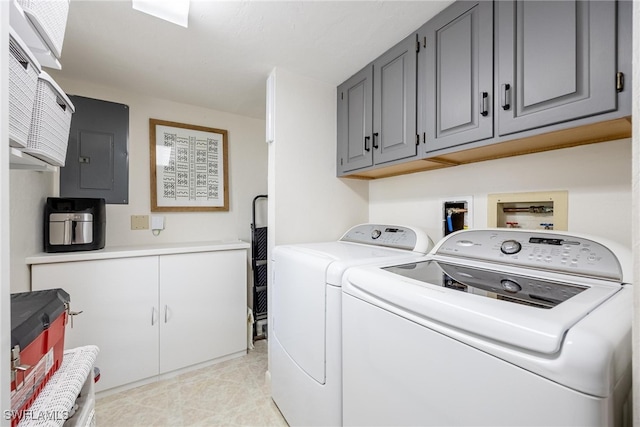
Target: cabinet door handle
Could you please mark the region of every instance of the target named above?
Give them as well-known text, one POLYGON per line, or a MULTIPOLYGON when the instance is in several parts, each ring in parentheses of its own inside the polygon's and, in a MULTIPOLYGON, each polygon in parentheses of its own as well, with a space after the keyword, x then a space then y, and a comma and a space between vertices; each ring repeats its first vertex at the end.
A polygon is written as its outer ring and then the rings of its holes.
POLYGON ((369 136, 365 136, 364 139, 364 147, 365 151, 369 152, 370 151, 369 142, 370 138, 369 136))
POLYGON ((168 321, 168 305, 165 305, 164 310, 164 322, 167 323, 168 321))
POLYGON ((378 150, 379 146, 377 143, 378 133, 373 133, 373 148, 378 150))
POLYGON ((617 92, 622 92, 624 89, 624 73, 620 72, 616 73, 616 88, 617 92))
POLYGON ((156 308, 154 307, 152 307, 151 316, 151 325, 154 326, 156 322, 156 308))
POLYGON ((488 116, 488 92, 481 92, 481 97, 480 114, 484 117, 488 116))
POLYGON ((501 102, 503 110, 509 110, 510 108, 510 91, 511 89, 510 84, 502 84, 501 87, 502 98, 501 102))

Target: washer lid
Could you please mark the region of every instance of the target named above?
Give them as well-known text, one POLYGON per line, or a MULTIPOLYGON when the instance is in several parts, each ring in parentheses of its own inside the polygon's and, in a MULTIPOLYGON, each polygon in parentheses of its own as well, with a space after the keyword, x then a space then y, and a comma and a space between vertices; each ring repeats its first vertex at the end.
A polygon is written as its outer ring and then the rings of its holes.
POLYGON ((323 282, 335 286, 341 286, 343 273, 348 268, 354 266, 384 262, 397 263, 408 262, 422 255, 412 251, 382 246, 355 243, 347 241, 339 241, 335 242, 325 242, 277 246, 274 251, 274 259, 293 253, 297 253, 301 256, 326 259, 326 266, 324 272, 326 276, 323 282))
POLYGON ((515 304, 521 304, 544 309, 550 309, 564 302, 589 288, 586 286, 533 277, 511 272, 495 271, 487 269, 432 260, 429 260, 382 268, 384 270, 420 281, 464 292, 482 297, 496 299, 515 304))
MULTIPOLYGON (((532 287, 544 283, 552 284, 556 282, 569 286, 577 286, 568 289, 581 290, 572 296, 550 308, 542 308, 537 304, 520 304, 499 297, 501 293, 484 290, 487 295, 479 296, 447 285, 447 281, 452 278, 442 269, 436 269, 429 275, 421 279, 397 273, 399 269, 409 270, 416 264, 406 264, 391 271, 374 266, 356 267, 346 271, 343 286, 343 291, 406 318, 420 318, 483 339, 540 353, 551 354, 560 351, 566 332, 593 310, 623 288, 602 280, 584 279, 577 284, 562 280, 560 274, 552 280, 546 277, 542 280, 531 278, 532 287)), ((506 267, 500 270, 504 278, 525 284, 526 270, 506 267)), ((483 283, 483 276, 491 266, 476 264, 479 274, 472 278, 477 283, 483 283)), ((470 274, 469 263, 465 263, 462 268, 458 273, 470 274)))

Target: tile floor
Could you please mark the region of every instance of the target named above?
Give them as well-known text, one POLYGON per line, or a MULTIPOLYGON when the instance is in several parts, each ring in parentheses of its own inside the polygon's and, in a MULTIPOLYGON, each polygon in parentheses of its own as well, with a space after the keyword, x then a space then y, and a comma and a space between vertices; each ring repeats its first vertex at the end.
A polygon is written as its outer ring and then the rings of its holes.
POLYGON ((265 372, 267 368, 267 340, 259 340, 246 356, 227 361, 202 369, 98 399, 96 403, 96 418, 98 427, 171 426, 288 426, 270 397, 269 389, 265 382, 265 372))

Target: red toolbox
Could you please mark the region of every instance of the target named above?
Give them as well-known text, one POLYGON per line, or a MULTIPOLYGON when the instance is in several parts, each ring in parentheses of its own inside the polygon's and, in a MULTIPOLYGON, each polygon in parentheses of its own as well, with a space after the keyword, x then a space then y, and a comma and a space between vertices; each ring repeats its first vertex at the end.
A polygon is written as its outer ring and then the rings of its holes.
POLYGON ((51 377, 58 369, 62 362, 64 347, 64 337, 70 299, 68 293, 61 289, 39 291, 11 294, 11 367, 12 371, 11 390, 11 404, 12 426, 16 426, 22 417, 29 416, 28 409, 51 377))

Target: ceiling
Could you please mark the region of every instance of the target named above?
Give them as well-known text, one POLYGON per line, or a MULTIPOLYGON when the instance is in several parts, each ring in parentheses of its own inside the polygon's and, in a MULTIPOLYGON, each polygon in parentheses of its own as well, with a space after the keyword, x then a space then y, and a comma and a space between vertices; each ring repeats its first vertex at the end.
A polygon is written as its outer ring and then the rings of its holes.
POLYGON ((275 66, 337 86, 386 50, 413 32, 453 1, 234 1, 192 0, 187 29, 131 9, 131 1, 71 0, 61 59, 62 70, 50 73, 65 78, 84 81, 150 96, 256 118, 264 118, 266 78, 275 66))

